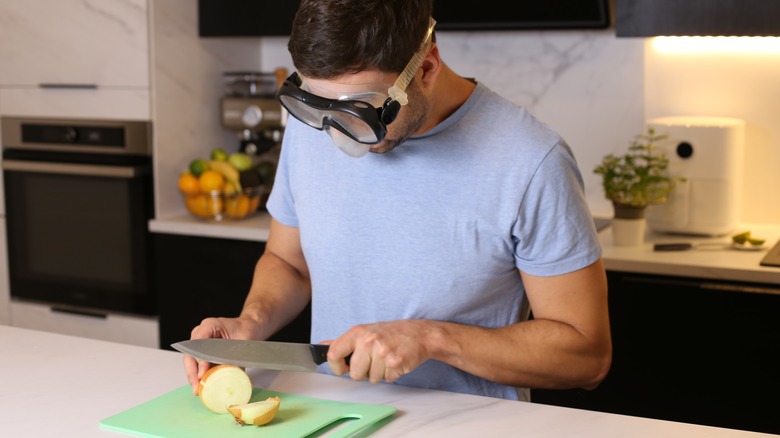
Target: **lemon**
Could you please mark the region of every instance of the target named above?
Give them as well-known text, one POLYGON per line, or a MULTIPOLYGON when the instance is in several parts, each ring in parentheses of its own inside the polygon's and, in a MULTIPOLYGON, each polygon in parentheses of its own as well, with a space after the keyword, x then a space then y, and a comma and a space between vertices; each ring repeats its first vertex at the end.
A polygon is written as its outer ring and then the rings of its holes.
POLYGON ((746 232, 739 233, 732 236, 732 240, 734 243, 743 244, 750 239, 751 234, 750 231, 744 231, 746 232))

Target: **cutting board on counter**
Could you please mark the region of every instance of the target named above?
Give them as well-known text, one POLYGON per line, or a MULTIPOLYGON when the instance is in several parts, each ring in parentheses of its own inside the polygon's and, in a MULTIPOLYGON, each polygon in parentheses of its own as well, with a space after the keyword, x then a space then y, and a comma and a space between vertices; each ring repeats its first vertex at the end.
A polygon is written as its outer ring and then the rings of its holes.
POLYGON ((286 438, 303 437, 322 430, 332 430, 327 437, 346 437, 375 423, 395 413, 397 409, 391 406, 341 402, 290 394, 255 388, 250 402, 264 400, 269 397, 278 396, 281 400, 280 408, 275 418, 265 426, 240 426, 230 414, 217 414, 209 411, 193 393, 189 384, 141 404, 100 421, 101 428, 147 437, 183 438, 212 437, 282 437, 286 438))

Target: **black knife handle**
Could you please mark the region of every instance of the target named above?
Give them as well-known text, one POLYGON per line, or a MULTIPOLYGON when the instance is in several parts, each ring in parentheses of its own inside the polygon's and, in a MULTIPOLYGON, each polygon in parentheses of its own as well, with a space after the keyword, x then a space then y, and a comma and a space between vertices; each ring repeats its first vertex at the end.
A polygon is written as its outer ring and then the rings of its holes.
POLYGON ((658 243, 654 245, 654 251, 680 251, 689 250, 693 248, 693 244, 689 243, 658 243))
MULTIPOLYGON (((314 363, 318 365, 327 362, 327 353, 329 349, 329 345, 323 344, 310 344, 310 349, 314 363)), ((345 363, 349 366, 351 354, 345 358, 345 363)))

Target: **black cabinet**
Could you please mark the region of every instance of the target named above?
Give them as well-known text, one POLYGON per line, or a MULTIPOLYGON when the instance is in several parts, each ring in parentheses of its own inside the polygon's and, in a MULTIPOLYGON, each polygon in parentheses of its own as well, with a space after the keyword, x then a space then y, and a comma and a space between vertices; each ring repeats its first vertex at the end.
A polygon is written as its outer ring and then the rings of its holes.
POLYGON ((645 37, 667 35, 764 36, 780 36, 780 22, 777 18, 780 14, 780 2, 771 0, 616 0, 615 8, 616 36, 621 37, 645 37))
MULTIPOLYGON (((256 262, 264 250, 264 243, 238 240, 165 234, 156 234, 158 304, 161 348, 170 350, 170 344, 190 338, 190 331, 205 318, 214 316, 234 317, 239 315, 251 284, 256 262)), ((310 342, 310 310, 308 306, 298 318, 273 336, 272 340, 291 342, 310 342)))
POLYGON ((608 376, 596 390, 532 390, 534 402, 644 417, 780 434, 780 418, 777 414, 776 398, 780 388, 780 287, 745 283, 609 272, 610 310, 614 348, 612 367, 608 376))
MULTIPOLYGON (((608 0, 522 0, 513 2, 519 7, 507 8, 502 0, 460 2, 450 1, 437 1, 434 5, 433 16, 437 21, 437 31, 458 30, 519 30, 542 29, 600 29, 610 27, 610 8, 608 0)), ((286 0, 273 2, 252 0, 198 0, 198 24, 200 37, 242 37, 289 36, 293 19, 301 1, 286 0)))

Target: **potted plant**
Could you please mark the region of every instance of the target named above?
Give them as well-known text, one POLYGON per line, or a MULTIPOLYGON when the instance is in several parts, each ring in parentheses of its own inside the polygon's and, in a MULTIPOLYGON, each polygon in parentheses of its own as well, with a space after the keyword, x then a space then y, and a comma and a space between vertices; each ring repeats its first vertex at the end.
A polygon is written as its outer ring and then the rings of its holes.
POLYGON ((649 128, 646 134, 638 134, 630 145, 626 154, 622 155, 609 154, 594 168, 594 173, 602 175, 605 197, 612 202, 614 209, 613 232, 617 244, 618 236, 619 228, 631 225, 635 229, 629 232, 630 236, 625 244, 639 243, 644 235, 645 211, 648 206, 666 202, 669 195, 673 190, 678 179, 670 176, 667 172, 669 161, 665 154, 655 145, 668 137, 664 134, 657 134, 653 128, 649 128))

